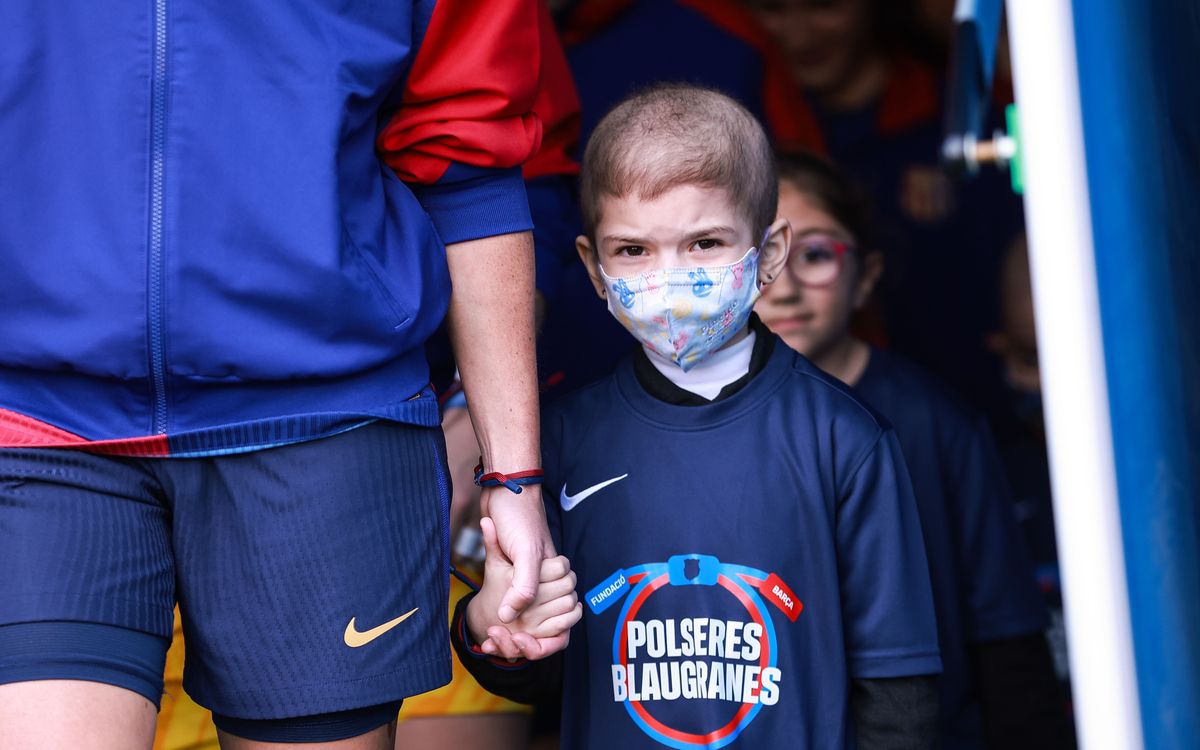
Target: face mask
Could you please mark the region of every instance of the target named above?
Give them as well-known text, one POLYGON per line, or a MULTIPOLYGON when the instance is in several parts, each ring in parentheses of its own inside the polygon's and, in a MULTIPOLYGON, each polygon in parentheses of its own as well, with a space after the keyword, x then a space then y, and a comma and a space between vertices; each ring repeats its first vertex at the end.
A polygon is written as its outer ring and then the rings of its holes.
POLYGON ((676 268, 654 271, 632 277, 612 278, 599 268, 608 291, 607 298, 608 308, 615 318, 648 349, 671 360, 686 372, 717 350, 746 325, 754 304, 760 294, 757 282, 758 266, 758 250, 752 247, 739 261, 728 265, 676 268))

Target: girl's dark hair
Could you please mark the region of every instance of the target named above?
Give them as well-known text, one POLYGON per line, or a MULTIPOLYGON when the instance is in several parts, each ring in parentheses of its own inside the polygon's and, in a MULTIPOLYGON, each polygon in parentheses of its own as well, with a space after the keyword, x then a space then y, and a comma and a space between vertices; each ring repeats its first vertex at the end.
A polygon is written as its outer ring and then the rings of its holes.
POLYGON ((879 250, 870 203, 865 193, 829 161, 810 153, 776 155, 776 167, 778 179, 803 193, 812 199, 851 234, 860 253, 879 250))

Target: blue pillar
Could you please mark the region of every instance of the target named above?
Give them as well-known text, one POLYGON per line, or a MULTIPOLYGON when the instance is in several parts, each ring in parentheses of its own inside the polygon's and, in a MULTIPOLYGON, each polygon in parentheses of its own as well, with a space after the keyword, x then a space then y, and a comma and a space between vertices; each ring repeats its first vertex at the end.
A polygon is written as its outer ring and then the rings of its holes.
POLYGON ((1118 493, 1127 572, 1136 669, 1145 746, 1150 749, 1200 749, 1200 57, 1200 4, 1189 0, 1073 0, 1079 82, 1118 493))

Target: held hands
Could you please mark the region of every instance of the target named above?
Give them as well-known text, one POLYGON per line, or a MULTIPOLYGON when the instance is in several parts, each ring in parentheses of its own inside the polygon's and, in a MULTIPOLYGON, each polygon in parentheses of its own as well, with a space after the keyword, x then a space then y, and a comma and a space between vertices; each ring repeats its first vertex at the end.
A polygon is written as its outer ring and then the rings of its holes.
POLYGON ((480 522, 486 553, 483 585, 480 591, 467 605, 466 623, 472 638, 485 653, 512 659, 524 657, 533 660, 544 658, 566 647, 570 628, 582 618, 582 606, 575 592, 576 577, 564 556, 541 560, 535 592, 529 604, 508 621, 504 621, 499 615, 506 597, 515 583, 516 569, 500 545, 495 524, 486 515, 480 522))
POLYGON ((534 602, 539 587, 540 567, 544 560, 553 556, 555 552, 548 528, 539 484, 523 487, 520 495, 501 487, 484 487, 481 496, 481 515, 490 518, 494 523, 494 538, 503 557, 511 566, 511 582, 494 612, 498 612, 500 623, 509 623, 534 602))

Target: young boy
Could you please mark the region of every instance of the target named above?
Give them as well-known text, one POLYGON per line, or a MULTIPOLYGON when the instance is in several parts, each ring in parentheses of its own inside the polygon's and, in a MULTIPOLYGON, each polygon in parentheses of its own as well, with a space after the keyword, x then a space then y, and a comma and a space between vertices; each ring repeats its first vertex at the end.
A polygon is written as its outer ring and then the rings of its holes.
POLYGON ((893 423, 900 441, 916 495, 932 583, 943 671, 941 681, 941 743, 946 750, 980 750, 984 747, 1059 748, 1070 746, 1043 632, 1045 616, 1012 514, 1003 470, 984 420, 948 395, 947 388, 899 356, 869 346, 850 333, 851 314, 867 300, 883 269, 883 257, 873 240, 867 209, 856 188, 830 164, 813 157, 782 157, 777 164, 780 181, 779 215, 789 221, 795 234, 787 269, 761 298, 756 309, 767 326, 823 370, 854 386, 857 393, 893 423))
MULTIPOLYGON (((892 430, 839 384, 789 349, 749 315, 760 288, 782 274, 792 233, 786 220, 774 221, 777 189, 768 139, 750 113, 722 94, 690 86, 664 86, 630 97, 600 122, 586 150, 580 190, 587 234, 576 242, 599 295, 642 346, 610 376, 551 405, 542 432, 546 470, 549 521, 559 550, 571 560, 586 607, 563 658, 511 664, 488 656, 537 652, 534 639, 509 632, 472 599, 458 608, 451 635, 460 656, 484 686, 524 701, 562 682, 564 748, 723 747, 836 749, 931 746, 936 729, 935 675, 940 669, 928 574, 909 480, 892 430)), ((488 568, 479 600, 492 601, 507 577, 488 568)))

